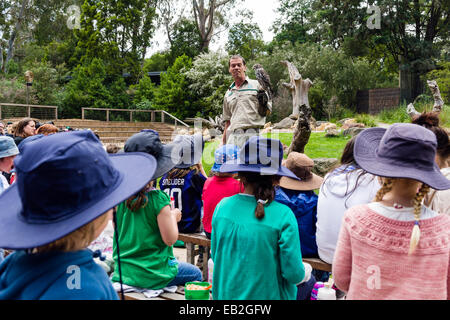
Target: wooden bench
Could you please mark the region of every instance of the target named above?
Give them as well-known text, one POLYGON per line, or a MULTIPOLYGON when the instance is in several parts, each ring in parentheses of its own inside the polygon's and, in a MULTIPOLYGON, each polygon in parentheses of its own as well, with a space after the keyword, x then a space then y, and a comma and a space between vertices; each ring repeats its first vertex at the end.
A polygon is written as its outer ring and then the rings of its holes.
MULTIPOLYGON (((199 250, 195 250, 195 245, 203 246, 206 253, 206 255, 204 251, 203 268, 203 279, 206 280, 208 275, 208 260, 210 256, 210 252, 211 242, 205 235, 198 233, 192 234, 188 234, 180 233, 178 239, 182 241, 186 244, 187 252, 187 262, 195 265, 195 256, 199 254, 199 250)), ((313 269, 330 272, 332 271, 332 265, 325 262, 319 258, 302 258, 303 262, 309 263, 313 269)))
POLYGON ((332 271, 332 265, 327 263, 322 260, 318 258, 302 258, 303 262, 309 263, 312 267, 313 269, 330 272, 332 271))
POLYGON ((187 252, 186 259, 188 263, 195 265, 195 256, 200 254, 201 247, 203 247, 203 258, 202 269, 203 279, 205 282, 208 278, 208 261, 210 257, 211 240, 207 238, 204 234, 200 233, 187 234, 185 233, 179 233, 178 239, 184 242, 186 246, 187 252), (197 250, 195 249, 195 245, 198 245, 200 248, 197 250))

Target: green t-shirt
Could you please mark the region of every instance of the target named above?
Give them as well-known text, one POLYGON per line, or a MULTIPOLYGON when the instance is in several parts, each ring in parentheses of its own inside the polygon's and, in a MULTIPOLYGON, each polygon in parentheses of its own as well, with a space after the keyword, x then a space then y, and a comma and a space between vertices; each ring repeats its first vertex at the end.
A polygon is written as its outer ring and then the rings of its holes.
POLYGON ((260 221, 255 217, 256 201, 254 196, 240 194, 223 199, 217 206, 213 215, 212 228, 211 248, 212 258, 214 262, 213 279, 213 300, 296 300, 297 290, 296 285, 303 280, 305 273, 301 254, 298 227, 294 214, 288 206, 274 201, 264 207, 266 215, 260 221))
MULTIPOLYGON (((173 254, 173 250, 172 246, 168 246, 163 242, 157 222, 157 216, 163 207, 170 205, 170 201, 169 197, 166 193, 159 190, 152 190, 146 194, 148 198, 148 204, 134 213, 126 207, 126 202, 122 202, 118 207, 117 214, 117 229, 119 233, 119 243, 122 277, 123 283, 129 285, 143 288, 156 289, 164 288, 176 275, 178 271, 178 264, 176 259, 173 254)), ((111 281, 116 282, 120 281, 119 276, 117 254, 117 248, 114 240, 113 252, 113 256, 115 263, 114 275, 111 281)))

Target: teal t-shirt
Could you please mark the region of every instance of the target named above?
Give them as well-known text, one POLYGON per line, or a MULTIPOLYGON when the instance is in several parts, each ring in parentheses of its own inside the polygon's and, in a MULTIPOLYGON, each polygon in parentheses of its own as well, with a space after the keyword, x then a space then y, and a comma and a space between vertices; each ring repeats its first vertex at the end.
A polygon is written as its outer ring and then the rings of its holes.
MULTIPOLYGON (((146 194, 148 198, 148 204, 144 207, 135 212, 128 209, 125 201, 118 206, 117 213, 117 227, 119 234, 119 243, 122 277, 123 283, 129 285, 143 288, 156 289, 164 288, 176 275, 178 271, 178 264, 176 259, 173 254, 173 247, 165 244, 162 239, 157 221, 157 217, 162 208, 171 203, 169 197, 165 192, 158 190, 152 190, 146 194)), ((112 281, 119 282, 119 276, 117 254, 117 248, 114 241, 113 252, 113 256, 115 263, 114 273, 112 281)))
POLYGON ((254 216, 257 203, 254 196, 239 194, 224 199, 217 205, 213 215, 212 228, 211 248, 212 258, 214 262, 213 279, 213 300, 295 300, 297 293, 296 285, 303 280, 305 273, 301 254, 298 227, 295 216, 288 206, 274 201, 265 206, 265 216, 260 221, 254 216))

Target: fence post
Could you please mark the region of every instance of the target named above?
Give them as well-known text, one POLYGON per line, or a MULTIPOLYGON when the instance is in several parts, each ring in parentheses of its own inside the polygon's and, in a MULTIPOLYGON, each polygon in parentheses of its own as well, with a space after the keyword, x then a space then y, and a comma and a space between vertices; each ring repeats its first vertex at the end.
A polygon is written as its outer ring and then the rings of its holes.
POLYGON ((161 111, 161 122, 164 123, 165 117, 165 113, 161 111))
POLYGON ((58 109, 56 106, 55 111, 55 118, 57 121, 58 117, 58 109))
POLYGON ((0 119, 2 119, 2 106, 0 103, 0 119))
POLYGON ((28 108, 28 118, 32 117, 31 116, 31 108, 28 104, 27 110, 28 108))
POLYGON ((155 111, 151 111, 151 122, 154 122, 155 116, 155 111))
POLYGON ((85 111, 83 107, 82 110, 82 120, 84 120, 85 119, 84 114, 85 111))
POLYGON ((106 121, 109 122, 109 110, 106 110, 106 121))
POLYGON ((132 116, 133 111, 130 111, 130 122, 134 121, 131 119, 133 119, 132 116))

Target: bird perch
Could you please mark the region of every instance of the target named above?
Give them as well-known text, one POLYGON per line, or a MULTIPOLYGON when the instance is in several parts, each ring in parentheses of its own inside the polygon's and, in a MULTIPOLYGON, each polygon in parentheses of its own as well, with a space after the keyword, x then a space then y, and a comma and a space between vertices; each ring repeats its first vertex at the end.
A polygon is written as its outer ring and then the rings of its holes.
POLYGON ((288 68, 290 83, 283 83, 283 86, 290 90, 292 96, 293 110, 292 115, 297 118, 296 125, 294 130, 293 139, 287 151, 288 154, 293 151, 303 153, 305 147, 308 142, 311 133, 310 122, 312 112, 309 105, 308 92, 313 83, 309 78, 303 80, 301 75, 296 67, 288 61, 285 60, 280 62, 288 68))

